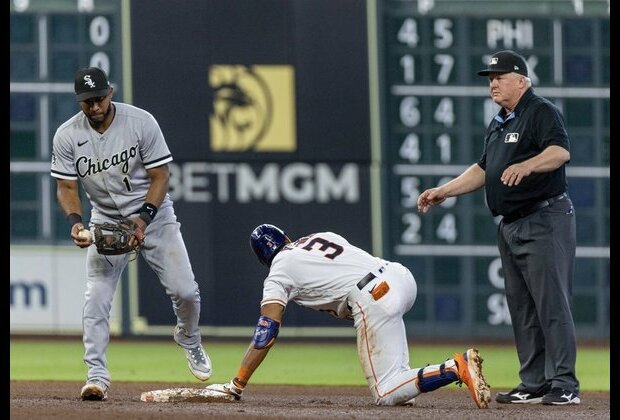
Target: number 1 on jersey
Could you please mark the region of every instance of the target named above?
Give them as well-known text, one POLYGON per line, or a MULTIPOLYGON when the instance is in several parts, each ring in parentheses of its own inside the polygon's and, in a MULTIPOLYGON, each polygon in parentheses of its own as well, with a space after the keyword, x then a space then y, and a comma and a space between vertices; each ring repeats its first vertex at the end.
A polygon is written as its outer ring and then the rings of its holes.
POLYGON ((132 191, 131 185, 127 176, 126 175, 123 179, 123 183, 125 184, 127 191, 132 191))

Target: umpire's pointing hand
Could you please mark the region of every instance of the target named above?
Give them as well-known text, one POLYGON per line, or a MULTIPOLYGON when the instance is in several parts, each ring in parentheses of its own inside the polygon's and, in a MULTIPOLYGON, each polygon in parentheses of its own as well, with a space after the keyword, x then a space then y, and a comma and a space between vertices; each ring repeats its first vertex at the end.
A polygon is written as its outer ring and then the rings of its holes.
POLYGON ((432 206, 442 203, 446 198, 448 198, 446 194, 442 192, 440 187, 437 187, 426 190, 420 194, 417 201, 418 207, 418 211, 423 214, 428 212, 432 206))

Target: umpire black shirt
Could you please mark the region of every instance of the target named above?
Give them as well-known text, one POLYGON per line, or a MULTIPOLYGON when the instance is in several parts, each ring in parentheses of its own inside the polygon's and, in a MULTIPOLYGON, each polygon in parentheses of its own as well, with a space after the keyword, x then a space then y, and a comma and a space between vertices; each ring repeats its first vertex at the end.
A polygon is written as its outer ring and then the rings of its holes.
POLYGON ((508 186, 503 184, 500 178, 504 170, 510 165, 521 162, 541 153, 547 146, 556 145, 569 151, 569 140, 562 115, 555 105, 548 100, 535 94, 531 87, 522 96, 514 111, 508 115, 501 109, 488 126, 485 137, 485 147, 478 164, 485 172, 485 189, 487 204, 493 216, 506 215, 527 207, 539 201, 559 195, 567 190, 567 185, 564 165, 553 171, 541 173, 533 173, 523 179, 519 185, 508 186))

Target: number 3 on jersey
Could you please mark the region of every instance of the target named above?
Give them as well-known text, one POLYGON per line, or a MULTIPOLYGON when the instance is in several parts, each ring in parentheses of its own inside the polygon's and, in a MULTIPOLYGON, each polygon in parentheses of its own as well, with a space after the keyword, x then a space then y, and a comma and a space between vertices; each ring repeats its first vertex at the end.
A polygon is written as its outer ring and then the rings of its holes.
POLYGON ((334 250, 330 253, 325 253, 325 257, 333 260, 336 256, 340 255, 343 251, 343 247, 339 245, 321 238, 319 237, 314 238, 305 246, 302 249, 310 251, 314 250, 325 251, 330 249, 334 250), (314 248, 314 244, 320 244, 320 247, 314 248))

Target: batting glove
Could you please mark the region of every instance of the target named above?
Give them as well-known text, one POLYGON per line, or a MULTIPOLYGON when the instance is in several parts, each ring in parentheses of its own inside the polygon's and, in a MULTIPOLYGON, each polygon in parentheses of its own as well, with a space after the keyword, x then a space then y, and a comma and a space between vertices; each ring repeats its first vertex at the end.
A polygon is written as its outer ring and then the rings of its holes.
POLYGON ((235 384, 232 379, 229 383, 223 384, 212 384, 207 386, 206 389, 208 389, 220 392, 234 396, 235 400, 240 400, 243 392, 243 388, 235 384))

